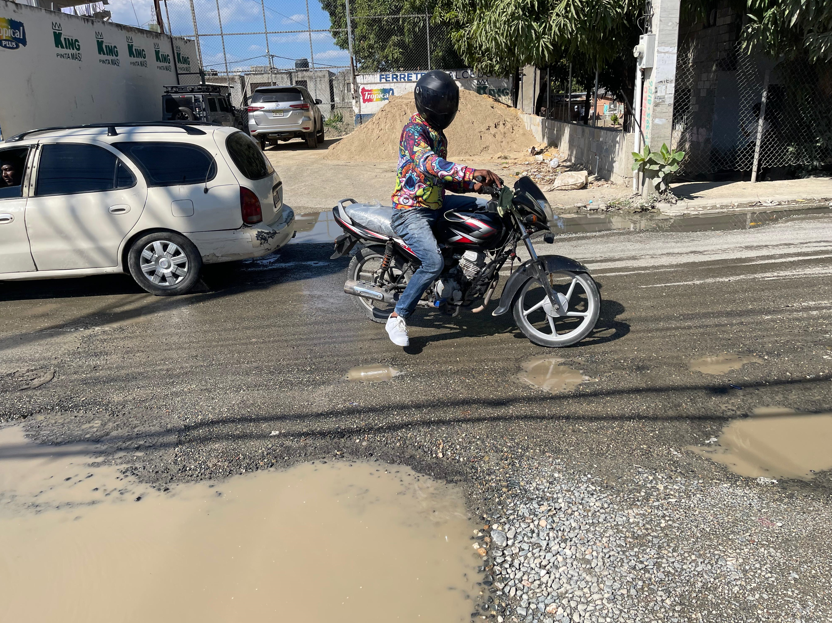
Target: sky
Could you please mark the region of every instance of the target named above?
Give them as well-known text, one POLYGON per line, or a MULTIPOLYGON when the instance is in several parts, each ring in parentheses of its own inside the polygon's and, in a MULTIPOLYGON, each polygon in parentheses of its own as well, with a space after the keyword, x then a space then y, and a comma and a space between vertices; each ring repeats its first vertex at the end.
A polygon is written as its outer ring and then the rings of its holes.
MULTIPOLYGON (((262 0, 220 0, 219 4, 225 41, 225 53, 230 71, 246 70, 253 65, 268 65, 263 13, 262 0), (258 31, 259 35, 232 33, 252 33, 258 31)), ((274 66, 280 68, 292 68, 296 59, 311 59, 305 0, 264 0, 268 31, 301 31, 269 35, 269 51, 274 57, 274 66)), ((110 0, 109 8, 114 22, 135 26, 144 26, 153 20, 153 0, 110 0)), ((348 52, 337 47, 328 32, 311 33, 315 66, 346 67, 349 63, 348 52)), ((173 35, 194 35, 189 0, 167 0, 173 35)), ((220 30, 216 0, 193 0, 200 34, 218 34, 220 30)), ((221 37, 201 37, 200 42, 204 68, 224 71, 225 67, 221 37)), ((312 29, 328 29, 330 25, 329 15, 322 9, 318 0, 309 0, 309 15, 312 29)), ((168 21, 162 3, 162 11, 167 26, 168 21)))

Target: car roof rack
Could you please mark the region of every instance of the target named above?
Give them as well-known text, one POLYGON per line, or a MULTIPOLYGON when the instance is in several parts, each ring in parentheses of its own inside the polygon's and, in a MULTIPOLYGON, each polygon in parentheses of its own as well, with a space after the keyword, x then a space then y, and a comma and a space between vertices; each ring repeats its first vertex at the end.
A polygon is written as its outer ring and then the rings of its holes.
POLYGON ((178 94, 185 93, 197 93, 201 94, 208 93, 221 94, 222 87, 218 85, 208 84, 202 84, 200 85, 176 85, 164 86, 165 94, 170 94, 174 93, 178 94))
POLYGON ((21 141, 31 134, 63 130, 84 129, 100 129, 107 128, 107 136, 119 136, 116 128, 139 127, 162 127, 183 129, 188 135, 205 135, 204 131, 191 126, 198 125, 216 125, 208 122, 190 122, 187 124, 176 122, 135 122, 113 123, 86 124, 74 126, 61 126, 44 128, 27 131, 16 135, 7 139, 6 143, 21 141))

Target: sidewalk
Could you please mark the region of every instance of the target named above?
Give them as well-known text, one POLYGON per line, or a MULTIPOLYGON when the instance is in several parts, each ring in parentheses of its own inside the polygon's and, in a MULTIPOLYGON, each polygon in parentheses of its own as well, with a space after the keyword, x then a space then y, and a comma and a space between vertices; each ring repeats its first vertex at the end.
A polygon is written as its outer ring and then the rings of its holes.
MULTIPOLYGON (((788 180, 752 183, 748 182, 681 182, 670 186, 679 200, 675 205, 659 204, 659 209, 663 214, 676 215, 706 211, 730 210, 756 206, 760 207, 813 205, 832 202, 832 178, 810 178, 797 180, 788 180)), ((581 206, 603 210, 603 206, 613 201, 624 201, 633 198, 632 187, 601 184, 577 191, 558 191, 545 193, 552 205, 564 211, 586 211, 581 206)))

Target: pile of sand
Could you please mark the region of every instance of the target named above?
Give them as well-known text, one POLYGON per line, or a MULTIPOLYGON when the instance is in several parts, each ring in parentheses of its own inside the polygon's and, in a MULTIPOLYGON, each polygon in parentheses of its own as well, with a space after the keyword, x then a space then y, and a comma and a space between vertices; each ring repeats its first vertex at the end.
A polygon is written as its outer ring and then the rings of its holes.
MULTIPOLYGON (((449 144, 449 160, 468 157, 492 158, 500 154, 524 152, 537 143, 531 132, 527 130, 517 110, 503 104, 486 95, 479 95, 471 91, 461 90, 459 110, 452 125, 445 131, 449 144)), ((416 111, 414 97, 412 93, 393 97, 371 120, 331 147, 324 157, 331 160, 350 161, 388 161, 397 159, 399 142, 402 128, 416 111)))

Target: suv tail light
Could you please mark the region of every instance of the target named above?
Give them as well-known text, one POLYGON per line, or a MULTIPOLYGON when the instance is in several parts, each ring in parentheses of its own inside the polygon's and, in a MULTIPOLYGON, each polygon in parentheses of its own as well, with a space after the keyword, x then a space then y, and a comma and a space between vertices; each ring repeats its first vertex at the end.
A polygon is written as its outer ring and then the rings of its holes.
POLYGON ((309 110, 309 105, 305 103, 301 103, 303 104, 294 104, 290 105, 290 108, 294 109, 309 110))
POLYGON ((244 223, 251 225, 262 222, 262 210, 260 202, 255 193, 244 187, 240 187, 241 212, 244 223))
POLYGON ((247 112, 255 112, 259 110, 263 110, 264 107, 256 106, 248 106, 247 108, 247 112))

